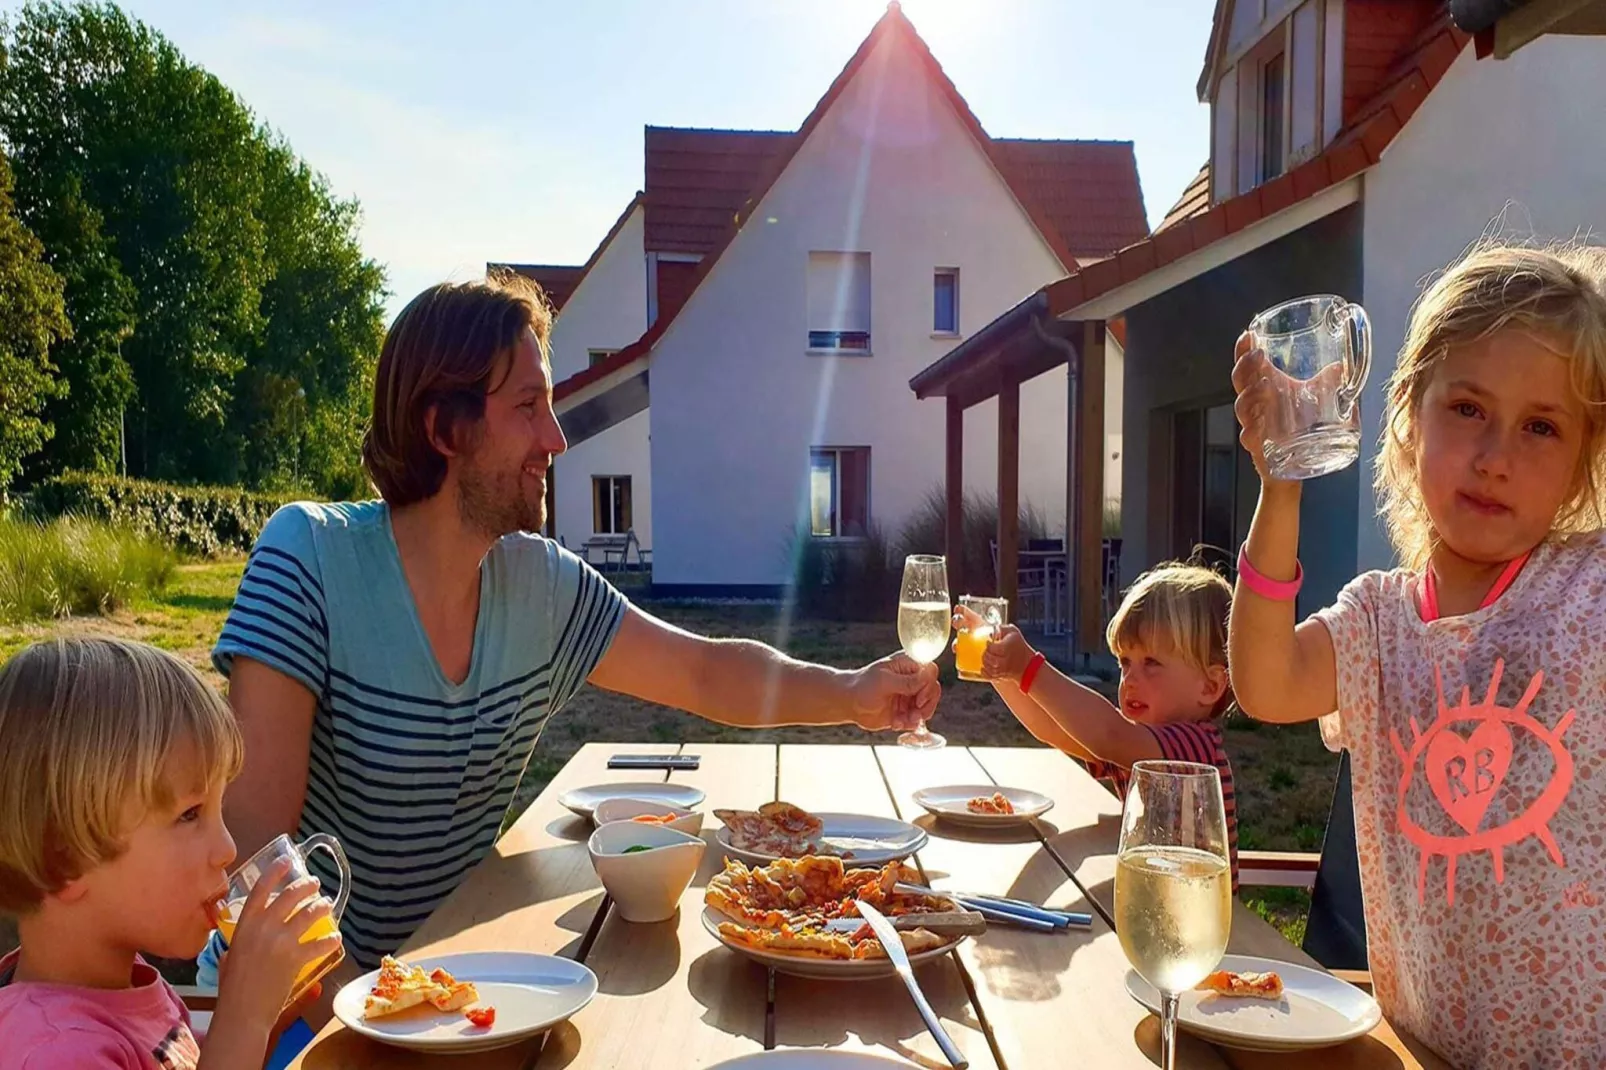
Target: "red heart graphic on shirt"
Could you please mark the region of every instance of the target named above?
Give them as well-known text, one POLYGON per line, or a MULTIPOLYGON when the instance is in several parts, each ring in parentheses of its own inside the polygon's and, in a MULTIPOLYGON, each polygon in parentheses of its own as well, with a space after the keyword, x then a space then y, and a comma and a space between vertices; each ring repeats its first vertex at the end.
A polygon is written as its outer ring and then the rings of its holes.
POLYGON ((1435 796, 1448 815, 1468 833, 1476 831, 1509 769, 1513 751, 1513 740, 1507 724, 1497 720, 1485 720, 1467 739, 1445 728, 1430 740, 1424 756, 1426 778, 1435 796))

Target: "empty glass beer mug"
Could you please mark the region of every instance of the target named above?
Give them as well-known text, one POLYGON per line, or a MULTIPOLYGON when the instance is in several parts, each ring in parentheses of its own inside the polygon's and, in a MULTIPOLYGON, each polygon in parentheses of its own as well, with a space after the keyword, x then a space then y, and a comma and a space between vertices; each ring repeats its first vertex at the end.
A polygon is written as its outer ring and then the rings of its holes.
POLYGON ((1271 367, 1272 400, 1266 411, 1263 447, 1269 473, 1277 479, 1305 480, 1337 471, 1357 461, 1360 443, 1358 400, 1370 367, 1372 330, 1362 307, 1332 295, 1316 295, 1290 301, 1259 313, 1247 328, 1254 348, 1262 350, 1271 367))

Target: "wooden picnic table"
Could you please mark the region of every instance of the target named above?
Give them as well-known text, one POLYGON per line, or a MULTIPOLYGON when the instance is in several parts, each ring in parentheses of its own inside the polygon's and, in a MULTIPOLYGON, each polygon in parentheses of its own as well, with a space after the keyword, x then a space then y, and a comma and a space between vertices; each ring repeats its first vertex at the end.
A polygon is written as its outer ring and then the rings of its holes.
MULTIPOLYGON (((897 978, 850 982, 808 980, 770 972, 718 943, 701 925, 704 887, 724 865, 711 820, 703 835, 711 845, 675 919, 654 925, 626 924, 611 910, 586 853, 590 825, 557 804, 560 793, 588 784, 660 778, 706 790, 705 811, 784 799, 807 808, 903 817, 932 833, 915 861, 932 886, 1010 896, 1095 915, 1092 931, 1045 934, 996 926, 916 973, 952 1038, 977 1070, 1023 1070, 1074 1062, 1114 1070, 1152 1067, 1158 1063, 1158 1022, 1124 992, 1125 958, 1111 924, 1120 803, 1071 759, 1044 748, 949 748, 933 752, 851 745, 697 744, 674 749, 702 756, 700 770, 665 774, 607 770, 609 755, 643 750, 638 744, 589 744, 580 750, 488 855, 401 949, 410 958, 478 950, 526 950, 566 956, 585 962, 599 978, 598 997, 570 1021, 520 1046, 469 1056, 425 1056, 379 1045, 330 1023, 292 1065, 299 1070, 464 1067, 498 1070, 688 1070, 768 1048, 826 1047, 882 1052, 931 1068, 947 1065, 897 978), (990 783, 1034 789, 1056 800, 1056 807, 1032 828, 997 833, 938 824, 911 799, 915 791, 940 784, 990 783)), ((1440 1070, 1447 1064, 1383 1023, 1370 1036, 1333 1048, 1284 1056, 1219 1048, 1182 1034, 1177 1065, 1191 1070, 1263 1070, 1295 1066, 1317 1070, 1440 1070)), ((1241 904, 1235 904, 1230 951, 1314 966, 1315 962, 1241 904)))

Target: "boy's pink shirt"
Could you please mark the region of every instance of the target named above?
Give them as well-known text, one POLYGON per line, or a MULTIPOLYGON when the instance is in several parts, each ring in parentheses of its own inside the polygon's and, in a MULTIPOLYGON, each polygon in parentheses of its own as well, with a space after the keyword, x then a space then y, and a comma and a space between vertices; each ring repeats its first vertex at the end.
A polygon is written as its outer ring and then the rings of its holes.
POLYGON ((1344 589, 1335 605, 1317 614, 1334 639, 1339 709, 1321 725, 1329 746, 1349 749, 1370 959, 1376 994, 1391 1020, 1463 1069, 1606 1067, 1606 634, 1606 536, 1596 533, 1541 545, 1512 585, 1493 605, 1464 616, 1424 623, 1416 604, 1419 575, 1401 570, 1364 574, 1344 589))
POLYGON ((200 1052, 191 1030, 189 1013, 176 993, 151 965, 137 959, 128 989, 108 990, 29 982, 8 982, 20 953, 14 950, 0 961, 0 1070, 98 1070, 104 1068, 135 1070, 195 1070, 200 1052))

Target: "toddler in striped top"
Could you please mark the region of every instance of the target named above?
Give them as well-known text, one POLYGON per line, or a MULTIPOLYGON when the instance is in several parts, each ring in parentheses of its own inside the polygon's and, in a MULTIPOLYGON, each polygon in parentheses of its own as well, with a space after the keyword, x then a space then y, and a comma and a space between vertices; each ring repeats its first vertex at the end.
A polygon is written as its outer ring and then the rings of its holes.
MULTIPOLYGON (((1186 761, 1214 765, 1221 775, 1235 890, 1237 886, 1237 831, 1232 770, 1225 748, 1221 722, 1234 701, 1227 671, 1227 627, 1232 591, 1221 575, 1199 565, 1169 563, 1148 571, 1132 585, 1110 622, 1105 639, 1120 662, 1119 706, 1055 669, 1012 625, 1004 626, 983 655, 983 672, 1020 722, 1039 740, 1085 762, 1094 776, 1106 780, 1124 799, 1132 764, 1145 760, 1186 761)), ((962 606, 955 619, 956 628, 968 627, 974 615, 962 606)))

